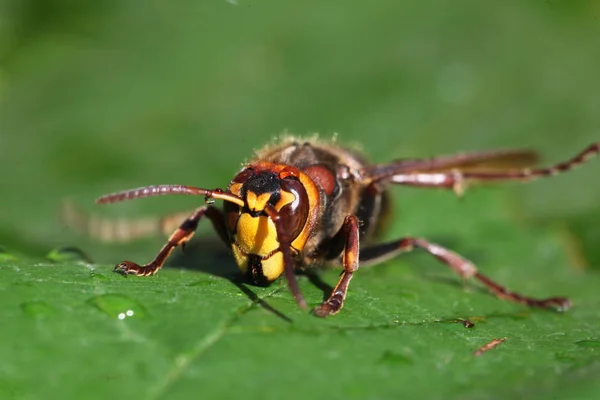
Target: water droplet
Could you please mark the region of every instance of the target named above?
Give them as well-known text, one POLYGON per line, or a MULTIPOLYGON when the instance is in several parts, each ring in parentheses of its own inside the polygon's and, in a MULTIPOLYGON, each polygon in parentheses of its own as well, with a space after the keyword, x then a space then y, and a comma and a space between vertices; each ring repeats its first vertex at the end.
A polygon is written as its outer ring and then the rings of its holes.
POLYGON ((382 355, 378 362, 383 363, 399 364, 408 365, 413 365, 414 362, 412 358, 407 355, 395 352, 388 350, 386 350, 382 355))
POLYGON ((45 317, 54 314, 55 310, 51 305, 43 301, 32 301, 28 302, 21 303, 21 309, 25 315, 32 317, 45 317))
POLYGON ((600 340, 595 339, 591 339, 589 340, 581 340, 574 343, 577 345, 583 347, 590 347, 594 348, 596 347, 600 347, 600 340))
POLYGON ((16 260, 16 257, 6 251, 6 249, 0 246, 0 261, 11 261, 16 260))
POLYGON ((90 258, 81 250, 75 247, 71 246, 64 246, 57 248, 48 253, 46 257, 51 261, 56 262, 79 262, 87 264, 91 264, 92 262, 90 258))
POLYGON ((136 301, 124 295, 116 294, 105 294, 94 297, 88 300, 88 304, 91 304, 111 317, 123 320, 130 317, 141 318, 145 317, 147 313, 144 307, 136 301))
POLYGON ((92 270, 90 273, 90 277, 91 279, 102 280, 108 280, 108 277, 95 271, 96 270, 92 270))

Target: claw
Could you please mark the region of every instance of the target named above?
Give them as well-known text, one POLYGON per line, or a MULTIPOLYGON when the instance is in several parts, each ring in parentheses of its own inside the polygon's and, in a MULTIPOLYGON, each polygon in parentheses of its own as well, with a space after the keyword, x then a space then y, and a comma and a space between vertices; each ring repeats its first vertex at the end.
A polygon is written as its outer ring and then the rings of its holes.
POLYGON ((552 308, 559 312, 563 312, 567 310, 573 306, 573 303, 568 298, 560 297, 554 297, 556 298, 551 298, 540 301, 544 308, 552 308))
POLYGON ((313 309, 312 313, 316 316, 323 318, 325 318, 333 314, 331 307, 330 307, 326 304, 322 304, 313 309))
POLYGON ((117 265, 116 265, 113 271, 125 276, 132 274, 139 275, 140 271, 142 268, 137 264, 133 262, 129 261, 124 261, 117 265))
POLYGON ((336 294, 325 302, 318 306, 313 310, 313 314, 319 317, 324 318, 337 313, 340 311, 343 305, 343 298, 338 294, 336 294))

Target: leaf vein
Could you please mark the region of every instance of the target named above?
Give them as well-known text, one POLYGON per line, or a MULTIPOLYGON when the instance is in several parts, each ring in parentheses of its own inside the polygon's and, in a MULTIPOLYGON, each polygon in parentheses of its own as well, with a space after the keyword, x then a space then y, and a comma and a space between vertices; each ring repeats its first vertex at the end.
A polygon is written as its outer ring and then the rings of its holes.
POLYGON ((282 289, 277 288, 264 296, 253 300, 248 304, 235 310, 233 315, 222 323, 220 326, 196 342, 191 351, 184 352, 176 356, 174 366, 156 386, 150 392, 148 399, 154 400, 163 397, 174 384, 181 379, 184 374, 194 362, 198 360, 211 348, 218 343, 241 318, 260 303, 261 301, 274 295, 282 289))

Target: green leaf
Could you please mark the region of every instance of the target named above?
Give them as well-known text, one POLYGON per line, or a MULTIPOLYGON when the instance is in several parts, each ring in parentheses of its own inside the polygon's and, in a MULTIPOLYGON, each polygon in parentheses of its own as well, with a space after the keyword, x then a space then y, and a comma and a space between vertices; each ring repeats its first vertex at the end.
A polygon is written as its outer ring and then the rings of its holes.
MULTIPOLYGON (((150 184, 176 183, 225 188, 243 161, 285 129, 304 136, 316 131, 327 139, 337 131, 339 144, 358 143, 373 163, 482 149, 521 147, 539 149, 545 164, 566 160, 588 144, 599 140, 600 68, 598 9, 590 2, 505 0, 501 2, 376 0, 367 2, 196 1, 94 2, 11 0, 0 3, 0 242, 8 252, 0 251, 0 399, 178 399, 201 398, 289 399, 488 398, 599 398, 600 285, 600 190, 597 159, 570 173, 526 185, 469 189, 463 199, 441 191, 392 188, 394 213, 382 241, 418 235, 443 244, 471 259, 482 272, 517 292, 539 297, 569 296, 576 306, 564 313, 534 310, 494 298, 474 282, 463 283, 435 259, 419 251, 355 273, 344 310, 323 321, 297 308, 283 281, 262 289, 226 280, 236 269, 230 256, 217 244, 208 222, 200 225, 195 241, 168 261, 170 266, 151 278, 122 277, 111 271, 120 260, 149 261, 163 243, 159 237, 131 243, 101 243, 60 226, 59 206, 67 196, 84 212, 115 219, 145 218, 198 207, 204 199, 167 197, 94 208, 94 199, 105 193, 150 184), (473 353, 494 339, 507 340, 477 357, 473 353)), ((302 276, 299 285, 312 307, 326 294, 302 276)), ((325 271, 322 281, 334 286, 340 270, 325 271)))
POLYGON ((5 261, 12 261, 16 260, 16 257, 8 252, 4 248, 0 246, 0 260, 5 261))
MULTIPOLYGON (((466 292, 455 277, 431 257, 417 254, 356 272, 345 307, 337 316, 321 320, 297 308, 284 283, 278 282, 267 288, 237 285, 228 280, 196 270, 167 268, 151 278, 124 277, 111 273, 111 266, 1 262, 0 277, 3 303, 0 342, 2 380, 0 388, 16 397, 43 398, 55 397, 186 398, 200 393, 208 398, 236 396, 242 393, 249 398, 276 398, 287 391, 290 398, 306 398, 316 393, 324 397, 343 396, 349 398, 410 396, 483 398, 520 397, 546 398, 557 391, 568 397, 585 387, 594 388, 600 364, 600 310, 597 293, 600 277, 560 267, 565 261, 556 235, 546 230, 516 229, 510 221, 480 228, 511 239, 503 244, 482 244, 482 270, 515 290, 537 296, 570 295, 577 306, 565 313, 536 310, 499 300, 473 285, 466 292), (498 337, 508 340, 476 358, 472 353, 498 337), (465 329, 464 318, 475 324, 465 329)), ((311 305, 316 306, 325 294, 301 276, 300 285, 311 305)), ((189 257, 203 268, 203 253, 210 252, 201 239, 189 257)), ((337 275, 333 270, 322 277, 327 283, 334 283, 337 275)))
POLYGON ((82 250, 72 246, 62 246, 49 252, 46 257, 49 260, 55 262, 72 262, 91 263, 91 260, 82 250))

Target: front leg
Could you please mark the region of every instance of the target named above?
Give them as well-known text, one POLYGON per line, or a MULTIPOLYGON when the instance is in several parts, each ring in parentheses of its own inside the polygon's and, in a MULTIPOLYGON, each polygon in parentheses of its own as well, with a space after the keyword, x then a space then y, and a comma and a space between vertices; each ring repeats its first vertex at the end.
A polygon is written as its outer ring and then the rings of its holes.
POLYGON ((347 293, 348 287, 354 273, 359 267, 358 261, 359 257, 359 219, 354 215, 350 215, 345 218, 344 224, 340 230, 341 235, 340 240, 344 240, 343 258, 342 258, 344 270, 330 297, 313 311, 316 316, 325 317, 335 314, 340 311, 347 293))
POLYGON ((147 276, 155 274, 162 266, 175 247, 185 245, 193 236, 200 220, 204 216, 208 217, 211 221, 215 230, 226 244, 229 245, 229 241, 223 215, 219 210, 212 206, 204 206, 195 210, 179 227, 170 237, 168 241, 159 252, 153 261, 145 265, 141 266, 131 261, 123 261, 114 268, 115 272, 125 275, 147 276))

